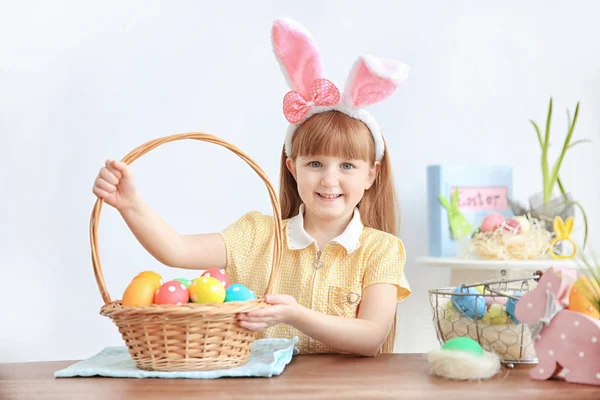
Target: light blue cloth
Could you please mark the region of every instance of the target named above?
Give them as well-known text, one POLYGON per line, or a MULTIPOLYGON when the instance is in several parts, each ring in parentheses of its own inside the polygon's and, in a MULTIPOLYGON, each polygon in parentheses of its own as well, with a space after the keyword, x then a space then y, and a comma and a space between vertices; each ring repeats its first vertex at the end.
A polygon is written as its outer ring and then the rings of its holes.
POLYGON ((270 377, 280 375, 286 366, 297 352, 296 345, 298 337, 291 339, 275 339, 269 338, 255 340, 252 345, 252 350, 248 362, 244 365, 228 369, 207 371, 178 371, 170 372, 141 370, 136 367, 129 354, 128 349, 124 346, 108 347, 89 359, 83 360, 64 369, 55 372, 54 378, 99 376, 126 378, 185 378, 210 379, 224 377, 270 377))

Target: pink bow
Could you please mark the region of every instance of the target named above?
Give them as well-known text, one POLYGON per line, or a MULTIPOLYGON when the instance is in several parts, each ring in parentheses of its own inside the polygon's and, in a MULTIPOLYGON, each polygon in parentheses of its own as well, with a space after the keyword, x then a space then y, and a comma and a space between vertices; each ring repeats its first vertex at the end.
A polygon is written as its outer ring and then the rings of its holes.
POLYGON ((283 106, 285 118, 292 124, 296 124, 303 120, 310 111, 311 107, 316 106, 332 106, 337 104, 340 99, 340 95, 339 91, 333 83, 326 79, 319 78, 313 81, 310 88, 310 100, 305 99, 299 92, 293 91, 288 92, 284 97, 283 106))

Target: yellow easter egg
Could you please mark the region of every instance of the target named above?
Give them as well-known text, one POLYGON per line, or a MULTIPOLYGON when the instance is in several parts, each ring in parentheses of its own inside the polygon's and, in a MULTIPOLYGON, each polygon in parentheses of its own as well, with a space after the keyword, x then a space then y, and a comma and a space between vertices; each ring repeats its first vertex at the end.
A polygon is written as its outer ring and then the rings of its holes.
POLYGON ((140 277, 136 277, 127 287, 123 295, 122 304, 125 306, 147 306, 152 304, 153 302, 156 289, 154 280, 150 278, 140 277))
POLYGON ((207 276, 203 276, 193 280, 188 289, 190 294, 190 298, 192 302, 200 304, 213 303, 223 303, 226 296, 226 290, 222 283, 218 279, 207 276))
POLYGON ((567 308, 572 311, 578 312, 589 316, 593 318, 600 319, 600 312, 587 297, 586 294, 591 293, 594 287, 596 290, 592 292, 600 292, 597 284, 586 277, 584 277, 577 280, 572 287, 569 296, 569 304, 567 308))
POLYGON ((456 317, 456 312, 453 306, 451 301, 449 301, 443 306, 442 311, 442 315, 439 316, 440 319, 452 320, 456 317))
POLYGON ((491 304, 488 313, 490 320, 490 325, 504 325, 509 323, 509 317, 506 311, 505 307, 499 304, 491 304))
POLYGON ((141 277, 147 278, 152 280, 154 283, 156 289, 157 289, 164 283, 162 278, 161 275, 153 271, 143 271, 136 276, 136 278, 141 277))

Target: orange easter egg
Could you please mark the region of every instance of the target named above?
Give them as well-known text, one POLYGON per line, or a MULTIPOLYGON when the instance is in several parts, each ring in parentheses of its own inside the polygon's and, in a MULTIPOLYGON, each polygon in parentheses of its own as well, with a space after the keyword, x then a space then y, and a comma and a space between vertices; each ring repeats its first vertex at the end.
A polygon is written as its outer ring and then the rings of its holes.
POLYGON ((125 306, 147 306, 152 304, 156 290, 155 283, 156 285, 156 280, 151 278, 143 277, 136 277, 127 287, 123 295, 122 304, 125 306))
POLYGON ((570 290, 568 310, 575 311, 587 315, 593 318, 600 319, 600 312, 584 294, 589 291, 592 286, 592 281, 585 277, 577 280, 570 290))
POLYGON ((147 278, 152 280, 153 281, 155 285, 155 289, 157 289, 164 283, 162 278, 161 275, 153 271, 144 271, 142 272, 136 276, 136 278, 141 277, 147 278))

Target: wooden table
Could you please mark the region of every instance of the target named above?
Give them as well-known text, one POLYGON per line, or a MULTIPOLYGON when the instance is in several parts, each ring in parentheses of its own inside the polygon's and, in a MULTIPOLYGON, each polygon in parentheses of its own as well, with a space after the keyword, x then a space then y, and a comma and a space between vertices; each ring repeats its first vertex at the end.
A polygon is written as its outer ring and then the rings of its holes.
POLYGON ((509 398, 513 400, 540 398, 554 399, 569 398, 573 400, 600 399, 600 386, 591 386, 572 384, 560 381, 534 381, 529 378, 528 371, 532 366, 523 365, 510 369, 505 369, 493 379, 479 382, 463 382, 449 381, 428 375, 428 368, 425 356, 417 354, 387 354, 372 358, 345 356, 296 356, 280 376, 271 378, 224 378, 212 380, 166 379, 68 378, 55 379, 52 374, 75 361, 0 364, 0 400, 23 399, 100 399, 104 400, 123 399, 210 399, 231 398, 240 400, 255 399, 397 399, 429 398, 435 400, 464 399, 472 398, 483 399, 509 398))

